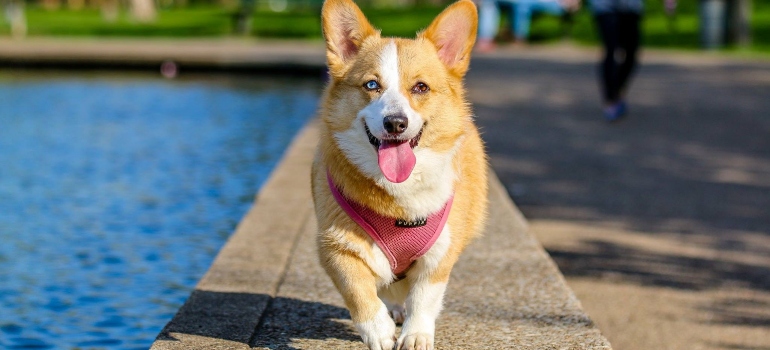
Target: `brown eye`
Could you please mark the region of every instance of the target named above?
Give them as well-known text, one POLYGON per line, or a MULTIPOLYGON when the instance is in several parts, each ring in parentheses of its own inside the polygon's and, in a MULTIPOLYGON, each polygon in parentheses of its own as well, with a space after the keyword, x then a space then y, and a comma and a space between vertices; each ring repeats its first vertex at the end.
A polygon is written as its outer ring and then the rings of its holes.
POLYGON ((430 90, 427 84, 420 82, 419 82, 413 86, 411 90, 414 93, 418 94, 422 94, 427 92, 430 90))

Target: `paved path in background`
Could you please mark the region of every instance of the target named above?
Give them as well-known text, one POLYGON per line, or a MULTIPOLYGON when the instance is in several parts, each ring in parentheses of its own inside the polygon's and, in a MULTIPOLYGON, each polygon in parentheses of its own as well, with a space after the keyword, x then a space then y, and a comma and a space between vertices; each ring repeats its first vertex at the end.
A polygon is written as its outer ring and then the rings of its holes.
POLYGON ((170 61, 179 65, 183 74, 187 70, 200 70, 257 71, 263 72, 300 73, 304 74, 323 70, 325 57, 322 42, 292 41, 271 41, 248 39, 104 39, 79 38, 67 39, 43 38, 32 38, 20 41, 0 38, 0 66, 21 67, 86 68, 119 68, 158 69, 163 62, 170 61))
POLYGON ((601 121, 595 63, 598 53, 561 47, 523 52, 505 51, 475 58, 467 80, 494 169, 531 224, 531 229, 560 267, 585 309, 614 346, 618 350, 681 349, 770 349, 770 63, 725 60, 709 55, 647 54, 630 90, 628 120, 610 125, 601 121))

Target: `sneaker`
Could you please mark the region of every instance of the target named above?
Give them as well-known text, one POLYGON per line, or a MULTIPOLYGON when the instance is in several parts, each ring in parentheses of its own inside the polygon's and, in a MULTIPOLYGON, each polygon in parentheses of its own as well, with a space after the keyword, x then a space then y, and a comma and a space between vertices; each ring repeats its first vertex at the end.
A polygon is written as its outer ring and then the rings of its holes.
POLYGON ((615 122, 620 120, 624 118, 627 112, 627 106, 624 101, 620 101, 605 107, 603 111, 604 118, 608 122, 615 122))
POLYGON ((478 52, 484 53, 491 52, 495 50, 496 46, 493 40, 487 39, 480 39, 476 44, 475 50, 478 52))

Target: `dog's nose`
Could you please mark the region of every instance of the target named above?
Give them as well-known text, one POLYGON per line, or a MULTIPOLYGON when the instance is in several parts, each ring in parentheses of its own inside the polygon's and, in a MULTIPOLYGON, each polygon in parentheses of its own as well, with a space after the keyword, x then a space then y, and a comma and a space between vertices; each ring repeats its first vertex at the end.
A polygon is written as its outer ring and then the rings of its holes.
POLYGON ((395 115, 391 115, 384 117, 383 122, 385 130, 390 134, 398 134, 402 133, 407 129, 408 125, 408 120, 406 116, 402 114, 397 114, 395 115))

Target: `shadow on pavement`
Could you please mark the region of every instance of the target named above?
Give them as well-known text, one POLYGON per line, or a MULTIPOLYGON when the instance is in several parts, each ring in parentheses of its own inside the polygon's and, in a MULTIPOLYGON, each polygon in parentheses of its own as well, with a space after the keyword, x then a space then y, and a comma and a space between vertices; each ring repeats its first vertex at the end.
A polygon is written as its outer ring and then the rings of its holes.
POLYGON ((343 321, 351 319, 347 309, 336 306, 315 302, 311 302, 281 297, 274 299, 267 314, 259 327, 257 336, 251 342, 252 347, 264 347, 270 349, 296 349, 291 346, 293 339, 317 339, 322 340, 335 339, 360 343, 361 338, 349 324, 343 321))
POLYGON ((745 346, 727 343, 711 343, 708 345, 710 345, 717 348, 728 350, 770 350, 770 347, 763 347, 745 346))
MULTIPOLYGON (((564 235, 574 244, 545 246, 567 278, 587 276, 643 285, 702 291, 738 287, 764 293, 770 292, 770 141, 770 76, 766 66, 741 65, 653 64, 641 66, 630 89, 628 118, 620 123, 608 124, 602 121, 595 63, 528 59, 488 60, 476 59, 468 76, 469 93, 489 152, 491 163, 512 198, 530 221, 576 223, 585 227, 615 227, 631 235, 644 235, 668 245, 663 251, 647 245, 644 249, 618 239, 564 235), (699 254, 684 253, 684 246, 699 254)), ((770 305, 760 300, 751 312, 727 298, 706 308, 715 315, 711 322, 757 326, 770 326, 770 305)))
POLYGON ((716 315, 716 319, 709 321, 730 325, 747 325, 761 327, 770 327, 770 312, 766 311, 770 309, 770 301, 732 298, 726 298, 716 303, 702 306, 703 310, 716 315))
POLYGON ((166 326, 156 340, 178 341, 174 333, 220 339, 247 344, 253 333, 258 320, 254 320, 255 315, 260 315, 267 306, 270 300, 270 296, 262 294, 213 292, 209 291, 195 290, 173 318, 166 326))
POLYGON ((263 294, 237 293, 227 293, 195 290, 174 318, 158 336, 156 340, 177 341, 180 335, 190 335, 218 339, 274 349, 295 349, 291 345, 293 339, 325 339, 332 338, 353 341, 360 341, 358 335, 346 325, 338 320, 350 320, 347 309, 327 304, 278 297, 271 300, 270 296, 263 294))
POLYGON ((770 121, 765 112, 770 109, 770 79, 765 71, 756 70, 768 81, 745 81, 753 74, 750 68, 691 68, 654 65, 642 67, 631 90, 629 118, 620 124, 605 124, 601 118, 593 64, 515 60, 507 68, 482 63, 473 67, 472 94, 478 117, 494 167, 516 202, 529 217, 575 220, 620 220, 637 230, 651 233, 674 230, 682 233, 715 234, 727 230, 770 232, 770 121), (473 97, 473 84, 495 92, 473 97), (677 222, 689 222, 699 224, 676 229, 677 222))
MULTIPOLYGON (((703 290, 717 288, 728 285, 764 290, 770 290, 770 268, 737 262, 728 262, 710 259, 662 254, 657 254, 603 241, 584 241, 580 252, 561 250, 549 250, 550 255, 557 263, 564 274, 572 276, 587 276, 603 278, 612 278, 619 275, 626 280, 633 281, 639 284, 691 290, 703 290)), ((723 309, 736 305, 734 300, 714 309, 723 309)), ((770 325, 770 319, 764 321, 770 325)), ((767 307, 769 305, 763 304, 759 306, 767 307)))

